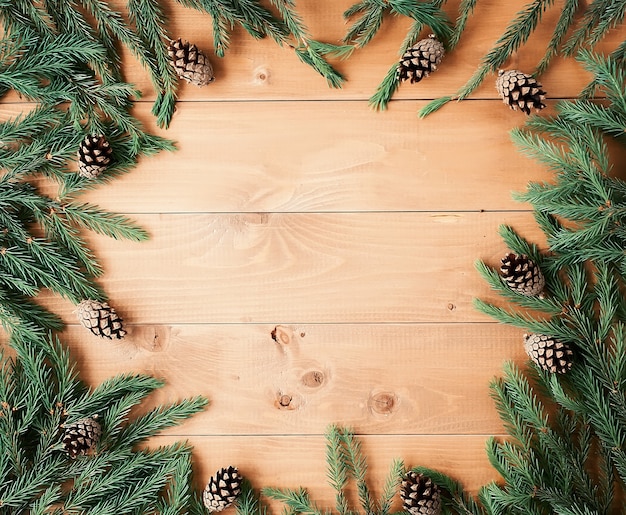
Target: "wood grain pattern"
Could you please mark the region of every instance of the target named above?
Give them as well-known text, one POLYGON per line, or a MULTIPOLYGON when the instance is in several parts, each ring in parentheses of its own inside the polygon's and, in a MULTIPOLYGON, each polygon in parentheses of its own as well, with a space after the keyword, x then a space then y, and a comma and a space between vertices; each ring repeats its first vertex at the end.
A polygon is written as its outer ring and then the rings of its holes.
MULTIPOLYGON (((360 103, 345 102, 217 103, 184 103, 179 107, 172 128, 163 135, 177 141, 179 151, 147 159, 132 173, 87 196, 114 211, 131 212, 270 212, 498 210, 528 208, 512 199, 510 191, 523 191, 530 180, 545 181, 550 177, 539 164, 517 152, 508 135, 511 129, 524 123, 524 116, 506 109, 493 109, 493 103, 482 101, 461 103, 425 120, 416 120, 415 111, 425 103, 407 101, 384 113, 373 112, 360 103)), ((142 105, 139 110, 143 119, 149 120, 148 106, 142 105)))
MULTIPOLYGON (((129 214, 151 233, 151 241, 139 244, 92 236, 87 237, 106 272, 101 281, 113 304, 129 324, 129 336, 122 342, 99 341, 75 325, 72 304, 44 292, 40 300, 72 325, 62 334, 90 385, 123 371, 147 372, 167 380, 167 387, 153 395, 145 407, 203 393, 213 402, 207 411, 152 441, 156 445, 186 438, 195 446, 196 480, 200 488, 219 467, 235 464, 257 486, 306 487, 324 507, 334 504, 334 492, 327 486, 323 430, 331 423, 350 425, 362 435, 374 492, 380 492, 392 458, 402 457, 408 466, 426 465, 451 474, 473 491, 497 476, 484 451, 486 436, 504 432, 488 393, 489 379, 500 374, 503 361, 525 362, 519 330, 494 324, 471 307, 473 298, 495 298, 473 267, 476 258, 495 265, 507 250, 496 233, 499 224, 510 224, 531 241, 546 245, 527 207, 511 200, 510 192, 523 190, 528 181, 551 180, 546 169, 516 152, 507 133, 525 120, 498 101, 491 76, 467 103, 453 104, 423 121, 415 115, 427 100, 457 91, 526 1, 480 0, 457 51, 447 56, 437 72, 417 85, 402 85, 384 114, 369 110, 367 100, 394 61, 408 24, 391 16, 371 44, 335 66, 349 79, 343 90, 330 90, 321 77, 270 41, 258 42, 236 29, 227 57, 213 60, 218 80, 202 90, 183 84, 171 130, 157 132, 178 141, 178 152, 143 160, 133 172, 82 197, 107 209, 129 214)), ((298 7, 315 38, 337 43, 347 28, 340 15, 354 0, 299 1, 298 7)), ((549 96, 547 114, 552 112, 557 99, 575 96, 590 77, 572 60, 559 60, 541 80, 549 96)), ((170 34, 188 39, 211 52, 210 19, 169 1, 170 34)), ((541 27, 506 66, 531 71, 542 55, 563 0, 545 13, 541 27)), ((150 109, 154 95, 146 74, 131 58, 125 75, 145 93, 134 112, 155 131, 150 109)), ((0 119, 6 119, 33 106, 10 96, 0 109, 0 119)), ((614 47, 624 34, 614 30, 599 49, 614 47)), ((453 19, 459 2, 450 1, 447 8, 453 19)))
MULTIPOLYGON (((551 177, 541 165, 517 152, 508 135, 511 129, 524 123, 524 116, 504 108, 495 110, 493 102, 481 101, 462 103, 425 120, 416 120, 415 111, 425 103, 406 101, 390 112, 375 113, 360 103, 343 102, 225 103, 181 103, 171 130, 158 132, 176 141, 179 150, 145 159, 130 173, 81 197, 114 211, 127 213, 240 212, 441 211, 519 210, 529 207, 511 199, 511 191, 523 191, 529 181, 546 181, 551 177)), ((155 132, 148 105, 142 104, 136 111, 155 132)), ((17 105, 0 110, 0 119, 12 117, 24 107, 17 105)))
MULTIPOLYGON (((79 361, 82 378, 94 386, 112 375, 128 372, 143 372, 165 380, 167 386, 152 396, 146 410, 154 403, 167 403, 200 394, 209 397, 211 404, 207 411, 187 422, 182 430, 184 435, 322 434, 330 422, 339 421, 362 434, 469 434, 480 435, 502 433, 503 429, 490 396, 488 386, 493 377, 500 375, 503 362, 510 359, 525 362, 521 330, 490 324, 408 324, 398 325, 332 324, 268 325, 200 325, 130 325, 127 337, 121 342, 102 341, 74 325, 65 333, 79 361)), ((180 434, 181 428, 174 428, 169 433, 180 434)))
MULTIPOLYGON (((240 471, 251 480, 255 487, 270 486, 285 488, 306 487, 312 497, 322 508, 333 507, 335 502, 334 492, 328 485, 325 462, 325 441, 322 435, 304 436, 281 436, 250 436, 192 437, 188 440, 194 447, 194 473, 198 488, 203 488, 208 478, 220 468, 232 464, 239 467, 240 471)), ((361 437, 363 449, 368 456, 368 484, 377 498, 380 494, 391 465, 394 459, 403 459, 406 466, 424 465, 446 472, 458 479, 465 478, 464 486, 475 493, 480 486, 498 478, 487 461, 485 450, 485 436, 431 436, 375 435, 361 437)), ((160 437, 153 440, 153 445, 163 445, 175 442, 177 437, 160 437)), ((273 513, 280 513, 283 507, 272 503, 273 513)), ((354 494, 350 498, 358 507, 354 494)))
MULTIPOLYGON (((389 69, 397 61, 399 49, 411 22, 403 17, 388 16, 380 32, 364 49, 358 50, 348 60, 332 62, 347 79, 343 89, 329 89, 324 78, 298 60, 293 51, 278 46, 271 40, 256 41, 239 29, 234 32, 230 49, 223 59, 211 57, 216 76, 214 84, 202 89, 182 83, 180 93, 182 99, 215 102, 229 100, 273 100, 352 99, 365 100, 371 96, 389 69)), ((480 0, 457 49, 446 56, 437 73, 416 85, 403 85, 394 97, 398 99, 428 99, 455 93, 471 76, 485 54, 491 49, 521 8, 528 3, 523 1, 480 0)), ((331 43, 340 43, 348 26, 341 15, 355 0, 298 2, 298 10, 315 38, 331 43)), ((194 42, 210 56, 213 52, 210 17, 170 2, 170 36, 181 37, 194 42)), ((543 56, 564 1, 558 0, 543 16, 543 22, 527 43, 505 66, 531 72, 543 56)), ((591 77, 572 59, 557 60, 542 80, 550 98, 575 97, 591 77)), ((127 80, 138 85, 148 100, 154 96, 147 74, 135 63, 127 68, 127 80)), ((473 98, 496 98, 493 75, 474 93, 473 98)), ((615 48, 623 36, 614 30, 598 49, 615 48)), ((458 1, 447 2, 446 10, 452 20, 456 20, 458 1)), ((124 2, 116 0, 117 5, 124 2)))
MULTIPOLYGON (((488 295, 487 286, 472 267, 478 257, 495 265, 507 251, 496 232, 500 224, 513 225, 524 235, 539 242, 539 231, 529 213, 393 213, 281 214, 198 214, 138 215, 134 218, 151 233, 153 239, 144 243, 114 242, 105 238, 94 238, 93 247, 107 271, 100 282, 116 300, 117 309, 130 320, 144 324, 209 323, 286 323, 463 322, 487 321, 472 306, 473 298, 488 295)), ((69 319, 70 309, 59 303, 56 310, 69 319)))

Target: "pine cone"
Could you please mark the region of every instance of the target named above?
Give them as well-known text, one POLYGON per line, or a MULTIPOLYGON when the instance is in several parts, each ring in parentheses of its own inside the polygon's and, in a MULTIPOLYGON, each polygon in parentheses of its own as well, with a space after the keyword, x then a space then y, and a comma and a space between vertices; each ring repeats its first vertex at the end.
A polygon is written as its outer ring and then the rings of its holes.
POLYGON ((78 173, 82 176, 88 178, 96 178, 108 167, 111 162, 111 158, 112 150, 109 143, 104 136, 105 135, 87 135, 79 146, 78 153, 78 173))
POLYGON ((214 79, 213 69, 208 59, 204 53, 197 48, 195 44, 192 44, 179 38, 170 42, 168 53, 171 59, 177 75, 187 81, 200 87, 211 83, 214 79))
POLYGON ((418 82, 435 70, 441 61, 445 53, 444 45, 431 34, 428 38, 419 41, 405 52, 400 60, 397 70, 398 78, 402 81, 410 80, 411 83, 418 82))
POLYGON ((524 347, 526 352, 535 364, 544 370, 554 373, 563 374, 570 370, 573 364, 573 352, 569 346, 561 341, 545 335, 537 334, 531 334, 529 335, 524 335, 524 347))
POLYGON ((525 255, 519 255, 510 253, 502 258, 500 270, 503 278, 510 288, 518 293, 528 296, 538 297, 542 298, 545 285, 545 279, 539 267, 525 255))
POLYGON ((441 512, 441 496, 440 489, 437 485, 433 483, 432 479, 422 474, 418 474, 411 470, 405 476, 401 484, 400 495, 403 502, 403 509, 413 515, 439 515, 441 512))
POLYGON ((518 70, 499 70, 496 82, 496 88, 504 103, 508 105, 514 110, 518 108, 529 116, 531 107, 538 111, 545 107, 544 103, 546 92, 541 89, 541 84, 537 83, 535 78, 518 70))
POLYGON ((230 466, 229 467, 220 469, 208 482, 203 492, 203 503, 209 512, 220 512, 232 504, 241 492, 241 486, 242 478, 238 473, 238 468, 230 466))
POLYGON ((64 450, 68 453, 71 458, 75 458, 80 455, 88 454, 94 451, 102 432, 101 425, 97 422, 96 417, 87 417, 64 427, 64 432, 62 442, 64 450))
POLYGON ((123 326, 123 321, 117 314, 114 308, 110 307, 108 303, 94 300, 83 300, 78 306, 76 311, 78 319, 83 326, 88 329, 95 335, 101 337, 122 339, 127 333, 123 326))

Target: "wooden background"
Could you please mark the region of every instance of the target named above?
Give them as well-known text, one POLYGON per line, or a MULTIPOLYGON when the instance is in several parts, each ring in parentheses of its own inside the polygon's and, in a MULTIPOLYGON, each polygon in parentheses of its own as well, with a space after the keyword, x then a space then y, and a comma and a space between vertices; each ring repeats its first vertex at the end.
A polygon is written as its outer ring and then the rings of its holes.
MULTIPOLYGON (((523 190, 529 180, 550 180, 548 172, 516 151, 507 132, 524 122, 524 114, 508 110, 496 96, 493 76, 468 101, 452 104, 423 121, 416 113, 429 99, 456 92, 526 1, 481 0, 456 51, 445 57, 438 72, 417 85, 403 84, 386 112, 373 112, 366 102, 394 60, 409 23, 401 18, 388 18, 376 40, 348 60, 334 63, 349 79, 342 90, 329 89, 321 77, 271 41, 255 41, 238 29, 225 59, 213 58, 216 81, 203 89, 183 84, 171 130, 158 132, 177 141, 179 151, 143 161, 131 174, 84 197, 108 209, 130 215, 152 234, 145 244, 89 237, 106 271, 102 282, 114 305, 130 326, 124 342, 100 341, 75 325, 71 306, 56 298, 45 300, 71 324, 65 334, 86 380, 94 384, 121 371, 147 372, 165 379, 169 385, 149 400, 153 405, 203 393, 211 399, 209 409, 154 441, 158 444, 187 438, 195 447, 197 486, 222 466, 234 465, 257 486, 306 487, 321 506, 332 506, 335 496, 326 479, 324 431, 331 422, 352 427, 361 437, 369 461, 371 487, 379 494, 393 457, 402 458, 407 466, 426 465, 453 475, 473 491, 496 476, 484 452, 486 437, 505 433, 489 396, 488 384, 508 359, 523 363, 522 330, 500 326, 473 310, 472 298, 496 299, 474 269, 477 258, 496 265, 507 250, 496 233, 500 223, 510 224, 533 241, 543 241, 526 206, 513 202, 510 191, 523 190)), ((351 0, 300 0, 298 8, 315 38, 337 43, 347 29, 341 15, 351 0)), ((558 61, 542 79, 550 112, 556 100, 575 96, 589 78, 573 61, 558 61)), ((172 36, 187 38, 212 55, 210 18, 176 5, 169 12, 172 36)), ((531 71, 542 55, 563 2, 557 2, 527 46, 506 66, 531 71)), ((150 112, 153 95, 147 76, 129 57, 128 78, 145 92, 136 114, 156 131, 150 112)), ((7 116, 24 107, 16 104, 3 108, 7 116)), ((455 19, 457 2, 451 1, 446 9, 455 19)), ((611 35, 609 48, 624 35, 611 35)))

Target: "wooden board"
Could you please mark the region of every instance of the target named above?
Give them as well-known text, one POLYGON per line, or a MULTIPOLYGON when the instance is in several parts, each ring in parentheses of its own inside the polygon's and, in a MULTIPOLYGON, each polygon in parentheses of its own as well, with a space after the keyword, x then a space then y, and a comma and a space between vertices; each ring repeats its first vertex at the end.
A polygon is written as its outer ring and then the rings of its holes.
MULTIPOLYGON (((489 295, 488 287, 474 269, 474 262, 480 258, 496 266, 507 250, 496 232, 500 224, 510 224, 528 238, 537 240, 541 236, 530 213, 421 213, 411 212, 290 214, 264 213, 135 215, 135 219, 150 232, 152 239, 145 243, 119 242, 94 237, 93 248, 107 271, 100 282, 114 299, 116 307, 129 321, 154 324, 196 323, 310 323, 473 322, 489 320, 473 309, 473 298, 489 295)), ((54 309, 68 319, 72 308, 59 302, 54 309)))
MULTIPOLYGON (((178 152, 164 154, 144 160, 136 171, 116 181, 104 191, 91 192, 86 198, 96 199, 110 210, 128 212, 234 212, 421 211, 467 211, 524 209, 528 207, 512 200, 511 191, 523 191, 530 180, 545 181, 550 177, 538 163, 517 152, 507 133, 523 121, 524 116, 505 109, 492 109, 493 103, 482 101, 462 103, 425 120, 418 120, 415 113, 425 103, 407 101, 397 105, 393 111, 376 113, 355 102, 207 103, 183 103, 179 108, 172 128, 163 134, 177 142, 178 152)), ((139 108, 142 119, 149 120, 148 105, 139 108)))
MULTIPOLYGON (((308 436, 277 436, 243 436, 193 437, 188 440, 194 447, 194 475, 198 488, 203 488, 208 478, 220 468, 233 464, 257 487, 271 486, 283 488, 293 488, 306 487, 312 499, 322 508, 333 508, 335 501, 334 492, 328 484, 325 461, 325 441, 322 435, 308 436)), ((474 493, 483 485, 498 478, 487 459, 485 452, 485 438, 481 436, 452 437, 448 436, 374 436, 361 436, 363 451, 368 457, 368 483, 376 498, 381 495, 384 483, 394 459, 402 459, 407 467, 419 465, 428 466, 449 474, 456 479, 464 478, 464 487, 474 493)), ((180 439, 175 437, 162 437, 153 439, 153 445, 167 445, 180 439)), ((272 502, 273 513, 281 513, 283 506, 272 502)), ((350 495, 353 506, 358 507, 356 496, 350 495)))
MULTIPOLYGON (((402 42, 411 24, 407 17, 387 16, 377 36, 365 48, 356 50, 348 60, 332 60, 333 65, 348 79, 340 90, 329 88, 324 78, 300 61, 291 49, 278 47, 272 40, 256 40, 238 28, 231 37, 231 47, 224 58, 215 58, 210 17, 172 2, 169 13, 171 38, 181 37, 194 43, 211 57, 216 80, 204 89, 182 83, 180 90, 181 99, 215 102, 227 100, 328 99, 369 99, 390 68, 397 62, 402 42)), ((498 0, 481 0, 477 5, 457 49, 445 57, 436 73, 418 84, 401 86, 394 99, 430 99, 455 93, 471 76, 485 54, 489 52, 517 14, 528 2, 524 0, 505 2, 498 0)), ((350 24, 344 20, 342 14, 355 0, 298 2, 297 7, 314 38, 339 45, 350 24)), ((565 1, 559 0, 542 16, 542 23, 527 43, 504 65, 508 68, 517 68, 531 73, 541 59, 565 1)), ((572 59, 561 59, 541 78, 550 97, 557 98, 576 96, 591 77, 572 59)), ((148 100, 154 97, 147 73, 135 63, 129 66, 126 74, 127 80, 137 85, 148 100)), ((490 75, 475 94, 474 98, 496 98, 495 75, 490 75)), ((599 50, 615 48, 623 38, 619 31, 613 31, 600 46, 599 50)), ((458 16, 457 1, 449 1, 445 8, 452 21, 458 16)), ((422 36, 427 37, 431 29, 425 28, 422 36)))
MULTIPOLYGON (((181 103, 171 130, 158 132, 151 117, 149 104, 141 104, 136 111, 151 129, 175 141, 179 150, 144 159, 131 173, 80 197, 114 211, 128 213, 253 212, 422 211, 444 211, 519 210, 529 207, 512 199, 511 191, 523 191, 529 181, 548 181, 551 177, 540 164, 518 153, 507 134, 524 120, 523 114, 495 108, 493 102, 479 101, 462 103, 425 120, 418 120, 415 113, 424 102, 403 101, 394 111, 375 113, 359 103, 343 102, 265 102, 181 103)), ((25 108, 23 104, 3 108, 0 112, 1 119, 12 117, 25 108)))
POLYGON ((147 407, 201 394, 209 398, 211 403, 206 412, 193 418, 184 427, 168 430, 170 434, 198 435, 321 434, 331 422, 342 422, 361 434, 478 435, 502 433, 503 429, 489 394, 489 382, 501 373, 502 364, 509 359, 523 360, 522 330, 490 324, 381 324, 219 325, 194 324, 190 325, 131 325, 126 340, 114 343, 103 342, 75 325, 66 333, 79 362, 82 378, 94 385, 113 375, 129 372, 147 373, 166 381, 167 386, 151 396, 147 407))
MULTIPOLYGON (((428 100, 457 91, 526 1, 481 0, 456 51, 446 57, 438 71, 417 85, 403 84, 385 113, 372 112, 366 102, 397 57, 397 52, 408 27, 407 20, 389 16, 373 43, 335 66, 349 79, 342 90, 329 89, 322 78, 272 41, 255 41, 237 28, 225 59, 214 59, 216 82, 203 90, 182 84, 171 130, 157 130, 149 111, 154 95, 146 73, 130 57, 125 74, 145 94, 134 112, 151 129, 176 141, 180 151, 143 160, 131 173, 80 198, 135 218, 152 236, 146 243, 121 242, 91 235, 87 238, 106 271, 100 282, 130 329, 124 342, 100 341, 76 325, 72 304, 44 292, 41 301, 71 324, 63 335, 87 382, 94 385, 119 372, 143 372, 165 379, 168 385, 151 397, 142 409, 202 393, 212 400, 207 411, 152 441, 156 445, 187 439, 195 448, 195 478, 200 488, 219 467, 235 464, 256 486, 307 487, 322 507, 333 505, 334 493, 327 485, 323 431, 331 423, 352 426, 363 438, 373 491, 380 493, 392 458, 403 458, 408 466, 427 465, 452 475, 474 491, 497 476, 483 451, 487 437, 504 433, 487 390, 490 379, 500 374, 503 361, 526 362, 520 340, 523 330, 498 325, 472 308, 474 297, 498 300, 473 268, 477 258, 496 266, 507 250, 496 233, 499 224, 510 224, 545 249, 545 243, 527 207, 511 200, 510 192, 523 190, 528 181, 551 180, 546 169, 516 152, 507 133, 526 119, 497 100, 492 75, 467 102, 450 105, 423 121, 416 114, 428 100)), ((338 43, 347 27, 341 15, 353 0, 299 2, 297 6, 315 38, 338 43)), ((590 78, 572 59, 560 61, 541 79, 549 96, 547 113, 553 113, 556 100, 575 96, 590 78)), ((213 47, 209 17, 170 2, 170 34, 191 40, 210 53, 213 47)), ((542 55, 564 0, 560 0, 543 15, 544 24, 505 66, 531 71, 542 55)), ((0 110, 2 120, 33 107, 9 95, 0 110)), ((615 47, 624 34, 614 30, 599 49, 615 47)), ((448 13, 454 20, 459 2, 449 2, 448 13)))

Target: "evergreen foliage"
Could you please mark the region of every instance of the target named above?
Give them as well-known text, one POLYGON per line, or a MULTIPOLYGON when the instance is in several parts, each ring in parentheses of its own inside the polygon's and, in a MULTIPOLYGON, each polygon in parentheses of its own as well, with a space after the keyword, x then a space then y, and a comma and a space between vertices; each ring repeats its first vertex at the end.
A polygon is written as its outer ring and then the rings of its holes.
MULTIPOLYGON (((586 5, 578 0, 566 0, 561 7, 561 12, 556 24, 552 29, 552 35, 545 52, 532 74, 537 76, 545 72, 556 55, 571 56, 583 49, 591 50, 606 36, 610 29, 621 25, 626 14, 626 3, 622 0, 594 0, 586 5)), ((523 46, 534 31, 542 22, 543 13, 554 6, 554 0, 532 0, 516 15, 488 53, 483 56, 480 64, 470 79, 453 96, 443 97, 428 104, 420 111, 420 116, 424 117, 437 110, 451 100, 463 100, 476 90, 489 74, 495 73, 523 46)), ((463 28, 462 22, 467 18, 475 6, 474 2, 463 2, 460 7, 460 13, 457 24, 457 32, 463 28)), ((620 62, 624 61, 624 50, 625 40, 614 51, 612 57, 614 61, 620 62)), ((581 96, 591 97, 597 85, 594 81, 581 92, 581 96)))
MULTIPOLYGON (((375 37, 387 16, 406 16, 414 20, 399 50, 398 58, 421 38, 432 32, 451 50, 457 46, 469 19, 480 4, 479 0, 462 0, 458 6, 455 23, 451 23, 445 9, 448 0, 421 1, 393 0, 382 2, 375 0, 361 0, 344 12, 346 19, 357 18, 350 27, 344 39, 346 43, 361 49, 375 37)), ((573 56, 581 49, 591 49, 606 36, 611 29, 621 25, 626 14, 626 2, 622 0, 594 0, 587 5, 579 0, 565 0, 545 52, 534 71, 535 76, 545 72, 555 56, 573 56)), ((543 14, 549 9, 554 8, 554 0, 531 0, 511 21, 490 51, 485 54, 471 78, 453 95, 438 98, 425 106, 420 112, 421 117, 427 116, 452 100, 464 100, 490 75, 497 72, 527 41, 534 31, 542 22, 543 14)), ((370 99, 372 108, 384 110, 399 86, 396 59, 370 99)), ((615 61, 623 61, 626 49, 626 40, 614 50, 612 57, 615 61)), ((598 85, 594 82, 583 90, 582 96, 591 96, 598 85)))
MULTIPOLYGON (((111 237, 141 241, 148 237, 147 233, 127 218, 80 201, 81 193, 103 184, 132 169, 139 158, 174 148, 172 142, 146 132, 131 111, 140 93, 124 80, 120 48, 126 46, 149 73, 157 95, 153 108, 158 124, 167 128, 173 115, 178 81, 166 49, 169 42, 165 2, 161 0, 128 0, 125 12, 118 12, 103 0, 44 0, 38 3, 27 0, 0 0, 0 99, 11 93, 32 104, 24 112, 0 123, 0 320, 9 331, 18 323, 36 322, 47 329, 61 328, 61 321, 32 301, 42 289, 49 289, 76 304, 85 299, 106 300, 106 295, 96 282, 103 270, 84 239, 85 229, 111 237), (104 134, 112 148, 112 164, 98 178, 85 178, 75 173, 78 144, 89 134, 104 134)), ((222 57, 228 48, 231 31, 239 24, 255 38, 270 37, 280 44, 292 48, 300 59, 323 75, 332 86, 340 86, 344 78, 326 61, 325 56, 346 57, 353 47, 322 43, 312 38, 296 11, 293 0, 273 0, 271 10, 256 0, 177 0, 183 5, 209 14, 213 20, 213 34, 216 53, 222 57)))
MULTIPOLYGON (((299 513, 311 515, 323 515, 333 513, 340 515, 353 515, 361 512, 350 508, 346 492, 350 480, 354 481, 362 513, 369 515, 389 515, 401 479, 405 472, 403 461, 396 460, 392 465, 382 493, 378 500, 374 499, 366 483, 367 463, 359 441, 349 429, 330 426, 325 434, 327 443, 326 452, 329 483, 336 493, 336 499, 335 510, 319 508, 304 488, 295 489, 280 489, 269 487, 262 490, 263 494, 270 498, 284 503, 288 513, 299 513)), ((253 513, 244 513, 240 515, 257 515, 253 513)))
POLYGON ((538 262, 546 275, 547 291, 545 298, 529 298, 509 290, 496 270, 481 262, 477 267, 492 288, 515 308, 505 308, 487 301, 476 301, 477 308, 500 322, 517 326, 531 332, 549 335, 570 343, 577 353, 573 368, 565 377, 557 377, 532 365, 526 371, 511 363, 506 364, 504 377, 493 382, 491 387, 496 406, 511 438, 503 441, 492 439, 488 445, 488 457, 505 482, 486 485, 479 494, 480 509, 453 509, 452 513, 521 514, 620 514, 626 476, 626 441, 624 436, 626 387, 626 305, 622 292, 626 275, 622 234, 625 182, 614 174, 610 162, 606 138, 615 138, 624 145, 623 128, 626 124, 626 77, 622 63, 582 51, 578 59, 592 73, 609 101, 605 104, 582 100, 558 103, 556 116, 549 118, 531 117, 524 128, 513 130, 512 138, 522 151, 548 165, 555 173, 554 183, 532 184, 517 198, 533 205, 536 222, 546 235, 548 250, 543 252, 509 227, 502 227, 501 234, 508 248, 538 262))
MULTIPOLYGON (((445 43, 450 41, 454 42, 452 29, 447 16, 441 7, 445 0, 438 0, 431 2, 417 2, 405 0, 390 0, 386 2, 381 2, 377 0, 364 0, 355 4, 343 13, 346 19, 355 19, 344 38, 344 42, 358 48, 362 48, 370 42, 379 30, 386 16, 391 15, 409 17, 412 21, 412 25, 403 42, 399 51, 398 57, 402 56, 405 52, 419 40, 424 27, 429 27, 438 39, 445 43)), ((399 88, 399 80, 397 74, 397 60, 396 60, 370 100, 370 105, 377 109, 385 109, 393 94, 399 88)))
POLYGON ((203 409, 207 401, 200 397, 185 400, 179 403, 157 408, 141 416, 130 417, 128 413, 152 392, 163 385, 159 380, 143 375, 123 375, 112 378, 91 389, 81 382, 67 352, 56 338, 44 337, 41 329, 21 325, 13 332, 11 343, 15 357, 3 356, 0 379, 0 512, 10 514, 79 513, 102 514, 177 514, 185 512, 193 503, 190 484, 191 466, 191 448, 186 444, 178 443, 153 449, 145 448, 146 440, 166 428, 174 426, 203 409), (63 426, 83 418, 97 416, 104 431, 94 454, 71 459, 62 447, 63 426))
MULTIPOLYGON (((557 114, 551 118, 531 117, 524 128, 514 130, 511 137, 523 152, 547 164, 555 173, 553 183, 532 183, 517 198, 532 205, 537 224, 546 235, 546 251, 522 237, 510 226, 502 226, 500 233, 510 253, 524 254, 539 265, 546 279, 545 297, 530 297, 509 288, 497 268, 480 261, 476 268, 506 304, 477 300, 477 308, 502 323, 565 341, 576 351, 572 369, 565 374, 550 374, 529 361, 526 365, 506 363, 503 376, 492 381, 491 393, 508 435, 505 439, 491 438, 486 446, 489 460, 502 479, 483 486, 476 497, 467 493, 459 482, 438 471, 419 466, 412 470, 427 476, 442 489, 443 514, 470 515, 607 515, 623 513, 626 478, 626 300, 623 294, 626 283, 625 227, 626 221, 626 182, 613 171, 606 140, 613 139, 626 148, 626 72, 622 62, 583 51, 578 54, 582 65, 593 73, 607 100, 604 104, 581 99, 557 104, 557 114)), ((334 427, 329 432, 327 458, 330 482, 337 492, 337 513, 349 513, 343 492, 348 478, 364 478, 353 463, 366 463, 358 450, 352 458, 347 450, 355 446, 344 442, 347 434, 334 427)), ((303 490, 265 490, 266 494, 285 503, 290 512, 322 513, 303 490)), ((403 468, 399 461, 383 496, 391 500, 403 468)), ((388 513, 381 506, 372 508, 362 502, 365 513, 388 513)))

